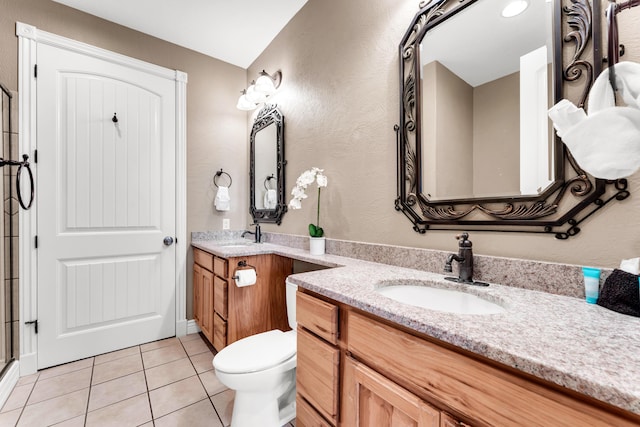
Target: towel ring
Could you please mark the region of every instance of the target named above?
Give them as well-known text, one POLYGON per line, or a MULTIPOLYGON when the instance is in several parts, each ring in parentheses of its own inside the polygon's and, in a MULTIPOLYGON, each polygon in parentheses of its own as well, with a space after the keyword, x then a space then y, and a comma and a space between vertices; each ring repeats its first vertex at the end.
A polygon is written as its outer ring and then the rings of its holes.
POLYGON ((610 84, 614 92, 614 95, 617 89, 615 81, 615 72, 614 65, 619 62, 619 57, 624 55, 624 45, 619 44, 618 26, 617 23, 616 15, 626 9, 630 9, 640 5, 640 0, 630 0, 617 4, 615 0, 611 0, 606 10, 608 30, 607 58, 610 84))
MULTIPOLYGON (((271 180, 274 179, 277 185, 277 181, 273 174, 271 175, 266 177, 264 181, 264 186, 266 190, 270 190, 269 189, 267 184, 270 183, 271 180)), ((277 188, 273 188, 274 190, 277 188)))
POLYGON ((227 176, 229 180, 229 185, 228 183, 227 187, 230 187, 232 183, 232 179, 230 175, 226 172, 224 172, 222 168, 218 171, 217 171, 213 179, 213 182, 216 187, 219 187, 217 180, 223 174, 227 176))
POLYGON ((606 12, 608 30, 607 61, 608 63, 609 79, 610 84, 614 92, 614 97, 617 90, 616 82, 615 69, 614 65, 618 62, 619 58, 618 43, 618 29, 616 15, 618 12, 618 7, 615 1, 611 1, 607 7, 606 12))

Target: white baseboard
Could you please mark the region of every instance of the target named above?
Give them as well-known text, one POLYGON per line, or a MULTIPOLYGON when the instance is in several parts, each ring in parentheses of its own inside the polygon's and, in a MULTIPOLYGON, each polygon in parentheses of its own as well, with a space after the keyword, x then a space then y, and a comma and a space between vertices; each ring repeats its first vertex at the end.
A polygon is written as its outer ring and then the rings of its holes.
POLYGON ((187 334, 199 333, 201 331, 196 322, 192 319, 187 321, 187 334))
POLYGON ((35 352, 25 354, 20 354, 20 376, 24 376, 34 374, 38 371, 37 362, 37 353, 35 352))
POLYGON ((186 335, 188 332, 188 321, 186 320, 180 320, 176 322, 176 336, 179 337, 186 335))
POLYGON ((20 372, 19 361, 13 361, 10 367, 0 381, 0 407, 4 406, 4 405, 14 388, 18 381, 20 376, 20 372))

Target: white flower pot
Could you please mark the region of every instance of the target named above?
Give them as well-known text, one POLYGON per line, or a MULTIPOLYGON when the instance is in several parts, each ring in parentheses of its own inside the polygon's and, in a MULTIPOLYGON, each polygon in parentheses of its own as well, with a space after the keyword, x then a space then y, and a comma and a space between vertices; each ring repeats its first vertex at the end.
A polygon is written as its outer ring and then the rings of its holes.
POLYGON ((313 255, 321 255, 325 254, 325 237, 310 237, 310 254, 313 255))

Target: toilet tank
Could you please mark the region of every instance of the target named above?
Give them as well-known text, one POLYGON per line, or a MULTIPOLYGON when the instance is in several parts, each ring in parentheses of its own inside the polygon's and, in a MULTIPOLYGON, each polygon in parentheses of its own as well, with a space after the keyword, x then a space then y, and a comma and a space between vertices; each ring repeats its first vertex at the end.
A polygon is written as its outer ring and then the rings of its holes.
POLYGON ((290 282, 288 278, 285 280, 286 286, 286 303, 287 311, 288 323, 292 330, 297 330, 296 311, 296 294, 298 286, 290 282))

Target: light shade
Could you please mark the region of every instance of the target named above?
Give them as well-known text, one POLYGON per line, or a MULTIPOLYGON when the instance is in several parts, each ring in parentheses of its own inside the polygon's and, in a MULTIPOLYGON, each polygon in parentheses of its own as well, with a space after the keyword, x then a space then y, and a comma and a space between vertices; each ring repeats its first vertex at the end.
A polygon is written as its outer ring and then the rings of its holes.
POLYGON ((255 91, 265 94, 267 96, 273 95, 277 91, 273 80, 267 74, 259 76, 255 84, 255 91))
POLYGON ((256 104, 263 103, 265 102, 267 97, 265 93, 260 92, 256 90, 256 86, 257 85, 253 84, 252 85, 248 87, 246 93, 246 97, 249 101, 254 103, 256 104))
POLYGON ((507 18, 514 17, 520 14, 526 10, 528 6, 528 2, 525 0, 512 0, 505 6, 501 13, 503 17, 507 18))
POLYGON ((246 111, 254 110, 257 106, 257 104, 252 102, 247 98, 246 91, 243 91, 241 96, 239 97, 238 102, 236 107, 241 110, 246 111))

